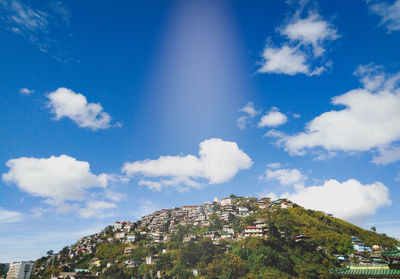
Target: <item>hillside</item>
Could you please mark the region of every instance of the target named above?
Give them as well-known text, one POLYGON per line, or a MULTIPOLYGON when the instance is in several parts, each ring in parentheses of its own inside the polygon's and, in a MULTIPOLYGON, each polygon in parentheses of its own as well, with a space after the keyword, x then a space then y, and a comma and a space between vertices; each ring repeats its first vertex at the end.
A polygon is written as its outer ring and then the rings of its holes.
POLYGON ((231 197, 210 203, 161 210, 145 216, 136 222, 118 222, 96 234, 84 237, 73 245, 65 247, 57 254, 50 253, 35 262, 35 274, 32 278, 49 278, 53 275, 59 275, 53 278, 64 278, 76 271, 87 276, 81 278, 150 278, 157 276, 161 278, 235 278, 330 278, 332 268, 340 267, 342 261, 371 263, 376 259, 372 256, 382 251, 396 248, 398 241, 388 236, 363 229, 322 212, 307 210, 284 199, 273 201, 267 198, 259 199, 231 195, 231 197), (366 248, 363 253, 353 250, 360 247, 366 248))

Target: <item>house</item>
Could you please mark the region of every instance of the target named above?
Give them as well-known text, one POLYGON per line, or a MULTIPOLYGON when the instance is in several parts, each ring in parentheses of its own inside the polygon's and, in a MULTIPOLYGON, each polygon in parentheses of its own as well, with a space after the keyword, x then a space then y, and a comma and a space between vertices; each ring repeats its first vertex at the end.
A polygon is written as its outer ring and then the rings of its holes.
POLYGON ((234 217, 232 213, 228 212, 222 212, 221 216, 221 220, 229 222, 234 217))
POLYGON ((255 226, 246 226, 244 230, 244 236, 247 237, 263 237, 264 235, 264 229, 262 228, 258 228, 255 226))
POLYGON ((123 226, 123 223, 118 221, 116 221, 114 225, 114 231, 117 231, 122 230, 123 226))
POLYGON ((356 241, 358 242, 354 242, 353 247, 354 250, 361 253, 366 252, 372 252, 372 251, 371 247, 367 246, 365 246, 362 242, 356 241))
POLYGON ((205 233, 204 232, 204 236, 211 239, 213 241, 218 241, 220 237, 219 233, 218 233, 215 231, 209 231, 205 233))
POLYGON ((268 225, 266 219, 260 218, 256 220, 255 223, 254 223, 257 228, 266 228, 268 225))
POLYGON ((119 232, 115 234, 115 239, 118 240, 126 238, 125 237, 125 232, 119 232))
POLYGON ((248 208, 244 207, 238 207, 237 210, 238 210, 238 214, 243 217, 246 217, 250 215, 251 213, 251 212, 248 208))
POLYGON ((221 231, 221 239, 232 239, 233 237, 231 233, 228 233, 223 231, 222 233, 221 231))
POLYGON ((229 227, 228 225, 224 225, 223 227, 223 231, 230 234, 234 234, 234 229, 229 227))
POLYGON ((130 254, 135 250, 136 246, 128 246, 124 248, 124 254, 130 254))
POLYGON ((220 200, 220 205, 223 206, 227 206, 232 205, 232 199, 228 198, 224 198, 220 200))
POLYGON ((270 200, 272 199, 265 197, 263 198, 262 198, 256 201, 256 205, 261 209, 267 208, 269 203, 270 203, 270 200))
POLYGON ((294 237, 295 242, 299 242, 303 241, 307 239, 310 239, 311 237, 312 236, 304 235, 298 235, 294 237))
POLYGON ((282 201, 280 205, 280 207, 284 209, 289 208, 293 208, 293 203, 289 201, 282 201))
POLYGON ((136 236, 133 234, 127 234, 125 239, 125 243, 126 242, 132 243, 135 242, 136 236))

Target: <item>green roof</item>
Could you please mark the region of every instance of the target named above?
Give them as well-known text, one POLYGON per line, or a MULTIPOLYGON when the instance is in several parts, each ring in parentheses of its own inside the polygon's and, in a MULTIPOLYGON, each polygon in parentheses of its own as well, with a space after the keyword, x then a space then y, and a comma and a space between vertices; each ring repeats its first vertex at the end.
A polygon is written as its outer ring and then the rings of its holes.
POLYGON ((371 278, 400 278, 400 269, 395 269, 383 268, 378 266, 377 268, 346 268, 334 270, 332 273, 336 276, 339 277, 350 277, 371 278))
POLYGON ((394 250, 390 251, 385 251, 380 254, 383 256, 394 258, 400 258, 400 250, 394 250))

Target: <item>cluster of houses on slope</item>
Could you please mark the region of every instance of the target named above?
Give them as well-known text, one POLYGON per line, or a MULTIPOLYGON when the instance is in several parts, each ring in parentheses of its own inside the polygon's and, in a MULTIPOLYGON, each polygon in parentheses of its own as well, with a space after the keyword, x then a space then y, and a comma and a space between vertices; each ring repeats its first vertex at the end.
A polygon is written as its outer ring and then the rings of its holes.
MULTIPOLYGON (((53 262, 62 262, 58 267, 62 268, 66 267, 71 269, 73 265, 69 267, 68 262, 73 262, 75 258, 88 254, 94 254, 99 246, 104 243, 122 242, 129 244, 125 247, 124 254, 131 254, 136 248, 135 243, 138 237, 144 237, 151 240, 151 245, 159 243, 166 242, 178 229, 178 224, 183 226, 191 224, 195 226, 208 227, 210 224, 211 215, 217 216, 221 220, 229 222, 236 217, 247 217, 256 211, 254 210, 269 208, 273 210, 277 208, 289 208, 293 207, 293 203, 285 199, 281 199, 273 201, 269 198, 253 199, 255 198, 240 198, 241 203, 236 203, 235 199, 225 198, 211 202, 207 202, 200 205, 188 205, 180 207, 175 207, 171 209, 163 209, 142 217, 138 222, 122 221, 116 221, 113 226, 109 226, 100 232, 92 235, 83 237, 75 244, 68 248, 68 253, 61 253, 50 256, 45 264, 39 267, 35 267, 34 272, 51 267, 53 262)), ((202 236, 210 238, 216 244, 222 239, 241 239, 247 237, 268 237, 268 228, 266 220, 261 218, 256 220, 252 226, 245 227, 240 234, 228 225, 224 225, 221 231, 208 231, 202 236)), ((73 272, 65 272, 53 278, 84 278, 95 278, 93 274, 88 273, 86 269, 73 272)), ((126 267, 135 267, 142 263, 153 264, 156 259, 155 255, 138 260, 128 260, 124 263, 126 267)), ((90 263, 90 267, 99 267, 103 264, 99 258, 93 258, 90 263)), ((200 236, 188 234, 184 237, 183 241, 187 242, 200 236)), ((107 267, 111 266, 111 263, 107 263, 107 267)))
MULTIPOLYGON (((286 208, 293 207, 292 202, 283 199, 272 202, 270 198, 262 198, 254 201, 249 198, 241 198, 241 204, 236 203, 234 199, 228 198, 224 198, 220 200, 215 200, 213 203, 207 202, 200 205, 189 205, 178 208, 164 209, 145 216, 140 219, 140 225, 138 229, 147 230, 149 235, 155 243, 164 242, 168 240, 177 230, 177 225, 184 225, 192 224, 196 226, 206 227, 210 225, 210 218, 212 214, 222 220, 228 222, 237 217, 245 217, 254 213, 254 208, 286 208), (251 202, 251 208, 241 205, 244 204, 249 204, 251 202)), ((253 236, 267 236, 267 227, 266 220, 259 219, 251 226, 246 227, 240 235, 230 227, 225 225, 221 231, 209 231, 204 234, 205 237, 209 237, 216 243, 221 239, 229 239, 253 236)), ((197 236, 192 235, 187 235, 183 241, 189 241, 197 236)))
POLYGON ((380 245, 372 245, 372 247, 365 245, 362 240, 358 239, 356 236, 352 236, 352 239, 351 239, 354 251, 356 251, 350 255, 350 258, 346 256, 340 255, 336 255, 338 260, 341 262, 347 263, 351 262, 355 262, 361 265, 367 265, 384 264, 383 257, 382 259, 381 253, 386 249, 380 245))
POLYGON ((355 236, 352 236, 352 241, 354 252, 349 259, 347 256, 337 255, 338 260, 343 263, 342 268, 334 269, 332 272, 332 278, 348 278, 352 279, 359 278, 400 278, 400 250, 385 251, 387 250, 380 245, 373 245, 370 247, 365 244, 355 236))

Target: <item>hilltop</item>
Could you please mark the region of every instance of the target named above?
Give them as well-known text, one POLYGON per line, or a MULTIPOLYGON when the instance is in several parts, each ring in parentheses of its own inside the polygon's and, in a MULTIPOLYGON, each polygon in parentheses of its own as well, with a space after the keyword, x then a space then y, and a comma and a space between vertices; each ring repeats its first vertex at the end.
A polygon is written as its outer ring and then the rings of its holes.
POLYGON ((65 247, 57 254, 49 253, 35 262, 34 278, 65 278, 73 276, 77 278, 166 278, 320 278, 331 278, 331 269, 339 267, 344 263, 353 263, 370 264, 384 261, 376 255, 383 251, 398 247, 398 241, 385 235, 366 230, 322 212, 305 209, 285 199, 273 200, 266 198, 262 199, 232 196, 212 202, 160 210, 145 216, 136 222, 119 221, 96 234, 84 237, 74 244, 65 247))

